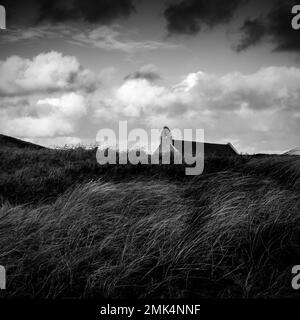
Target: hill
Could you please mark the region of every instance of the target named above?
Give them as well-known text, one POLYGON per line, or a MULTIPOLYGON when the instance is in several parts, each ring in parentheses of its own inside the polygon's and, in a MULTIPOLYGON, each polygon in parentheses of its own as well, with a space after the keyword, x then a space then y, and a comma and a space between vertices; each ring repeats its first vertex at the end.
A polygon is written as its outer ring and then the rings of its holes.
POLYGON ((206 160, 204 174, 197 176, 185 176, 185 168, 180 165, 113 165, 99 166, 96 162, 95 150, 86 150, 82 148, 57 150, 33 150, 14 148, 8 153, 0 149, 0 230, 1 264, 7 267, 7 290, 0 291, 0 295, 6 297, 34 297, 45 298, 62 297, 173 298, 221 297, 258 298, 298 297, 298 292, 291 289, 291 267, 300 262, 300 158, 291 156, 279 156, 259 157, 243 156, 231 158, 212 157, 206 160))
POLYGON ((288 155, 300 155, 300 147, 298 148, 296 148, 289 151, 284 154, 288 155))
POLYGON ((0 135, 0 148, 7 147, 12 148, 26 148, 39 150, 40 149, 45 149, 45 147, 35 144, 19 139, 9 136, 1 134, 0 135))

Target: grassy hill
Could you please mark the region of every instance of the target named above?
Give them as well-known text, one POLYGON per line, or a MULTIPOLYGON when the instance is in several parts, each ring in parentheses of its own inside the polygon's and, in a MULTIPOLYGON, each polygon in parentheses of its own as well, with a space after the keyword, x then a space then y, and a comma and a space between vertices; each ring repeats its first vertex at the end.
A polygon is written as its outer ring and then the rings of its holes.
POLYGON ((7 290, 0 292, 1 296, 14 297, 130 297, 134 298, 225 297, 295 297, 299 294, 291 288, 291 267, 300 262, 300 158, 296 156, 287 156, 216 158, 206 159, 204 174, 200 176, 185 176, 183 166, 143 165, 98 166, 95 159, 95 151, 81 148, 58 150, 33 150, 14 148, 0 148, 0 228, 1 264, 7 269, 7 290))
POLYGON ((45 149, 45 147, 35 144, 19 139, 13 137, 0 134, 0 148, 7 147, 19 148, 24 149, 32 149, 36 150, 45 149))

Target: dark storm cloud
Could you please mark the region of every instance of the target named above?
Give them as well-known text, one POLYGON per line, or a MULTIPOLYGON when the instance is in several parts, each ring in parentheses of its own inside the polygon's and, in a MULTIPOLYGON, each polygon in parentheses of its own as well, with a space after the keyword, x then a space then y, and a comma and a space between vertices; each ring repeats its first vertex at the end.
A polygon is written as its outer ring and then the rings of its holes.
POLYGON ((252 19, 254 20, 247 19, 244 23, 242 27, 241 26, 240 31, 243 35, 242 38, 238 44, 235 48, 236 52, 240 52, 250 47, 259 43, 263 37, 266 31, 264 24, 260 19, 252 19))
POLYGON ((237 9, 246 0, 226 0, 228 1, 220 0, 185 0, 178 3, 169 5, 164 12, 164 15, 167 21, 167 29, 170 34, 180 33, 193 35, 199 32, 203 26, 214 27, 215 25, 229 22, 237 9))
POLYGON ((149 72, 137 71, 135 72, 130 74, 125 77, 124 80, 144 79, 149 81, 152 82, 161 79, 161 76, 158 74, 154 72, 149 72))
POLYGON ((30 0, 26 1, 22 0, 2 0, 1 3, 6 7, 8 22, 8 24, 25 25, 35 24, 46 21, 51 22, 59 22, 80 20, 92 23, 99 23, 106 24, 111 22, 117 18, 130 16, 129 15, 136 10, 131 0, 66 0, 30 0))
POLYGON ((291 23, 292 18, 291 9, 298 2, 294 0, 281 0, 276 2, 272 9, 271 9, 267 15, 251 21, 247 20, 244 24, 241 29, 243 35, 240 43, 236 46, 236 50, 239 51, 244 50, 252 46, 256 45, 264 39, 269 40, 275 45, 274 51, 291 51, 300 52, 300 32, 292 28, 291 23))
POLYGON ((153 82, 161 79, 161 76, 155 66, 150 64, 151 65, 146 65, 142 67, 137 71, 127 75, 124 78, 125 81, 129 80, 142 79, 148 80, 149 82, 153 82))

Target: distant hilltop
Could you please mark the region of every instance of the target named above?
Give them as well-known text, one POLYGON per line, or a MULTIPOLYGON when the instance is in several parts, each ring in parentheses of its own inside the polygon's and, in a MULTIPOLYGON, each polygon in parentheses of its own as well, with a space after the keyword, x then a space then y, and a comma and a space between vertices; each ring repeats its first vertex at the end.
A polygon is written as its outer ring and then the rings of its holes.
POLYGON ((300 155, 300 147, 296 148, 295 148, 283 154, 288 155, 300 155))
POLYGON ((0 134, 0 148, 3 147, 11 147, 25 149, 23 148, 39 150, 42 149, 46 149, 45 147, 35 144, 19 139, 13 137, 0 134))

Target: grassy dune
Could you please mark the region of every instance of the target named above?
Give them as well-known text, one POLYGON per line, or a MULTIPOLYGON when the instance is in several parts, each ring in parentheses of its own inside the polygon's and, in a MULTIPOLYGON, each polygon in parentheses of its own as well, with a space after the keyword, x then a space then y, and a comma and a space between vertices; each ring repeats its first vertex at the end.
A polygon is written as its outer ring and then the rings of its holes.
POLYGON ((35 151, 11 149, 0 149, 0 264, 5 266, 7 271, 7 290, 0 292, 1 296, 14 297, 130 297, 135 298, 242 297, 297 297, 298 292, 291 289, 291 267, 300 262, 300 157, 284 156, 221 158, 206 159, 204 175, 192 177, 184 176, 184 166, 98 166, 95 160, 95 151, 79 148, 71 150, 45 150, 35 151))

